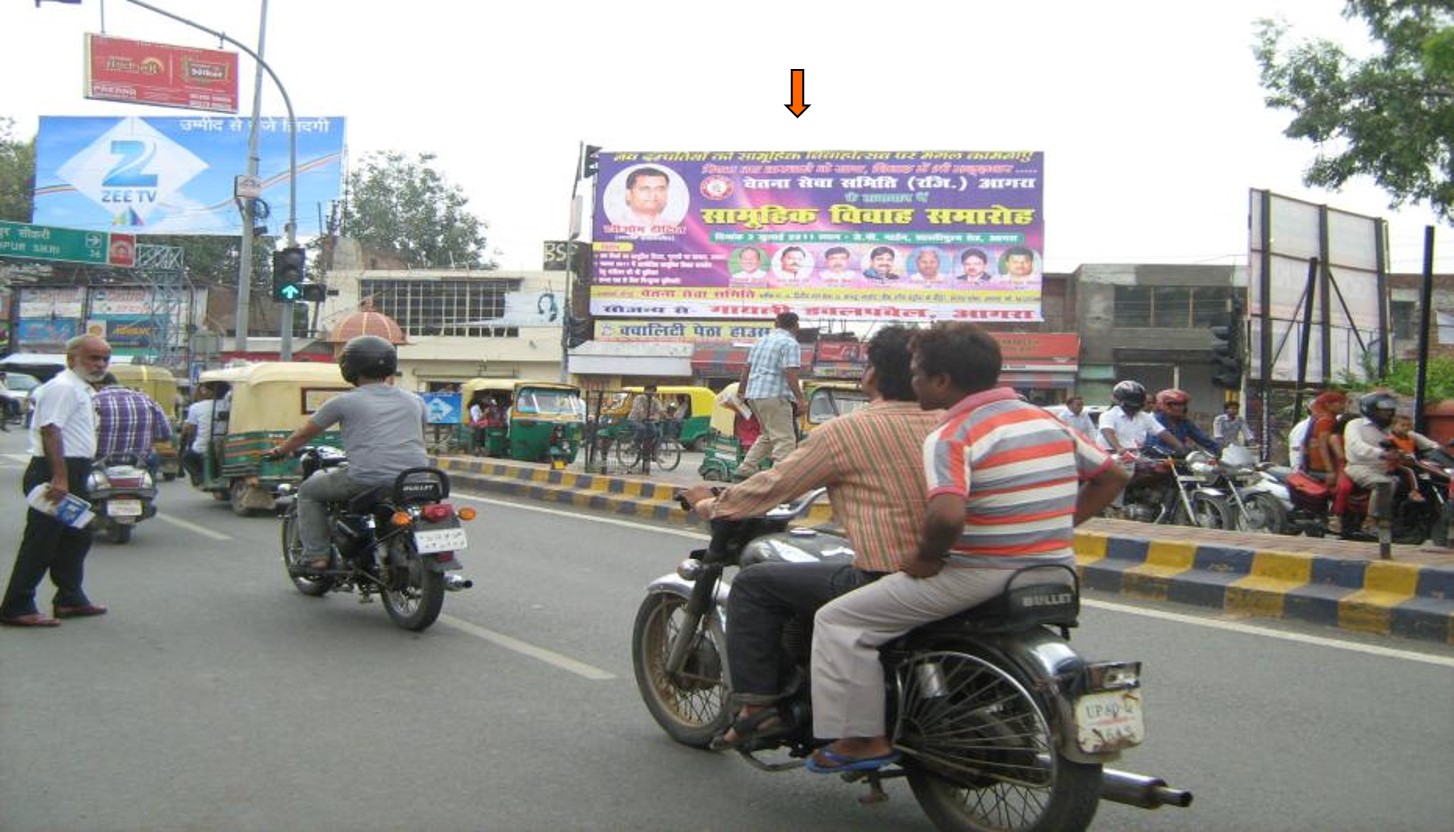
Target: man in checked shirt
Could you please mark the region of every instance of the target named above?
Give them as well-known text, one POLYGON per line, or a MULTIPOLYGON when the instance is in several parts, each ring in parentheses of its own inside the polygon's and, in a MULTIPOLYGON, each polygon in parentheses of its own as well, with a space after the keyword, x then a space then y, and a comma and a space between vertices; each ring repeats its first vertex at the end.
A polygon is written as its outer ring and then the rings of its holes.
POLYGON ((761 739, 789 729, 777 703, 792 691, 795 680, 782 677, 779 646, 785 624, 796 615, 809 615, 830 600, 896 570, 915 552, 927 502, 922 456, 923 440, 942 418, 942 411, 924 411, 917 402, 910 374, 910 330, 898 325, 881 328, 868 344, 868 364, 861 382, 871 404, 819 426, 800 447, 774 466, 712 498, 709 486, 693 486, 685 495, 703 519, 751 517, 818 487, 827 486, 834 517, 841 523, 856 555, 852 562, 760 563, 745 568, 734 578, 729 596, 726 641, 738 713, 732 727, 712 744, 717 748, 735 747, 756 737, 761 739))
POLYGON ((94 401, 97 413, 97 460, 116 454, 133 454, 143 461, 154 478, 160 461, 154 449, 154 442, 170 440, 172 432, 170 423, 161 407, 146 394, 121 386, 114 374, 107 372, 96 386, 97 392, 94 401))

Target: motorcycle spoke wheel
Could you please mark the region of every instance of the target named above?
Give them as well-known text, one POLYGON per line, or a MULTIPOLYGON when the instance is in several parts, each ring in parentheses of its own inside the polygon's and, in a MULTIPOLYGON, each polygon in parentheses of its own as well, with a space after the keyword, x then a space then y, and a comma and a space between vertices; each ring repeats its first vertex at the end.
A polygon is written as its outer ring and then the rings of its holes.
POLYGON ((1280 534, 1285 531, 1288 521, 1286 509, 1276 497, 1265 493, 1256 493, 1244 497, 1242 510, 1236 512, 1236 529, 1242 531, 1263 532, 1280 534))
POLYGON ((939 829, 972 830, 1015 830, 1019 832, 1085 829, 1093 818, 1099 801, 1100 766, 1072 762, 1058 753, 1045 707, 1015 675, 969 652, 919 652, 898 668, 900 710, 894 741, 905 757, 909 782, 918 802, 939 829))
POLYGON ((442 575, 429 567, 402 535, 397 535, 387 543, 385 569, 389 575, 388 585, 380 592, 386 611, 399 628, 420 632, 433 624, 442 610, 444 587, 442 575))
POLYGON ((303 564, 303 547, 296 512, 290 512, 284 516, 281 532, 282 562, 294 585, 302 594, 312 597, 325 595, 334 586, 332 578, 320 577, 310 577, 297 571, 303 564))
POLYGON ((645 599, 638 611, 632 637, 632 657, 638 689, 650 713, 672 739, 685 745, 704 748, 730 724, 728 691, 724 676, 725 639, 714 618, 704 621, 695 634, 684 666, 680 672, 671 673, 666 668, 672 645, 684 627, 686 598, 670 593, 654 593, 645 599))

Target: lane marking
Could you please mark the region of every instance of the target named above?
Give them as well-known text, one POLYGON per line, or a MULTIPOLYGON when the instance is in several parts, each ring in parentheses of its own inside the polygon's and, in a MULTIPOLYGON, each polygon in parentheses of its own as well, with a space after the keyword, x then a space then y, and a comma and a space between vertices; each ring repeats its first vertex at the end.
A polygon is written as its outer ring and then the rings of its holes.
POLYGON ((172 517, 158 512, 155 518, 175 526, 218 541, 228 541, 233 539, 231 536, 213 531, 200 525, 172 517))
POLYGON ((616 678, 613 674, 563 655, 488 629, 447 614, 439 616, 438 622, 470 635, 517 653, 543 662, 593 681, 608 681, 616 678))
POLYGON ((1339 649, 1379 656, 1454 668, 1454 657, 1434 656, 1411 651, 1290 632, 1281 631, 1237 622, 1208 619, 1181 613, 1134 607, 1116 603, 1082 598, 1082 604, 1092 608, 1233 632, 1339 649))
MULTIPOLYGON (((1454 668, 1454 658, 1425 654, 1417 652, 1278 630, 1244 623, 1224 621, 1187 614, 1169 612, 1083 598, 1082 605, 1108 611, 1249 635, 1258 636, 1446 667, 1454 668)), ((587 513, 566 511, 534 505, 458 494, 454 496, 483 503, 658 533, 666 533, 698 540, 708 540, 709 536, 693 531, 661 527, 636 521, 593 516, 587 513)), ((1208 615, 1221 611, 1209 610, 1208 615)))

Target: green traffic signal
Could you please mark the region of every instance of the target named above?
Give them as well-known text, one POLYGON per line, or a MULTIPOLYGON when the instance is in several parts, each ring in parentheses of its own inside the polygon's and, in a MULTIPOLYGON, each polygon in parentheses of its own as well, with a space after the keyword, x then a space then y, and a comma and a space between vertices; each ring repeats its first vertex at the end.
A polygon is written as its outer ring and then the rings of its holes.
POLYGON ((300 299, 304 294, 303 284, 306 278, 306 251, 300 247, 290 247, 273 253, 273 297, 278 300, 293 301, 300 299))

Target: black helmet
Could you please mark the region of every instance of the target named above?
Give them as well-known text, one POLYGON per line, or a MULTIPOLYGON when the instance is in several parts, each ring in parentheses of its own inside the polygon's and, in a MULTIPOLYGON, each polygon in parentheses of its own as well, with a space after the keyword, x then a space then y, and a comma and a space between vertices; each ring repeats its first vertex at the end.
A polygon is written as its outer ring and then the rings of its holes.
POLYGON ((1140 383, 1133 380, 1125 380, 1118 383, 1113 387, 1112 394, 1114 402, 1123 405, 1128 404, 1139 407, 1144 406, 1147 396, 1145 387, 1140 383))
POLYGON ((391 377, 397 370, 397 353, 394 345, 384 338, 373 335, 360 335, 349 340, 340 354, 338 362, 343 376, 350 384, 357 385, 359 377, 381 379, 391 377))
POLYGON ((1380 392, 1374 392, 1362 396, 1359 400, 1359 412, 1365 417, 1381 427, 1385 427, 1390 423, 1397 408, 1397 400, 1392 394, 1380 392))

